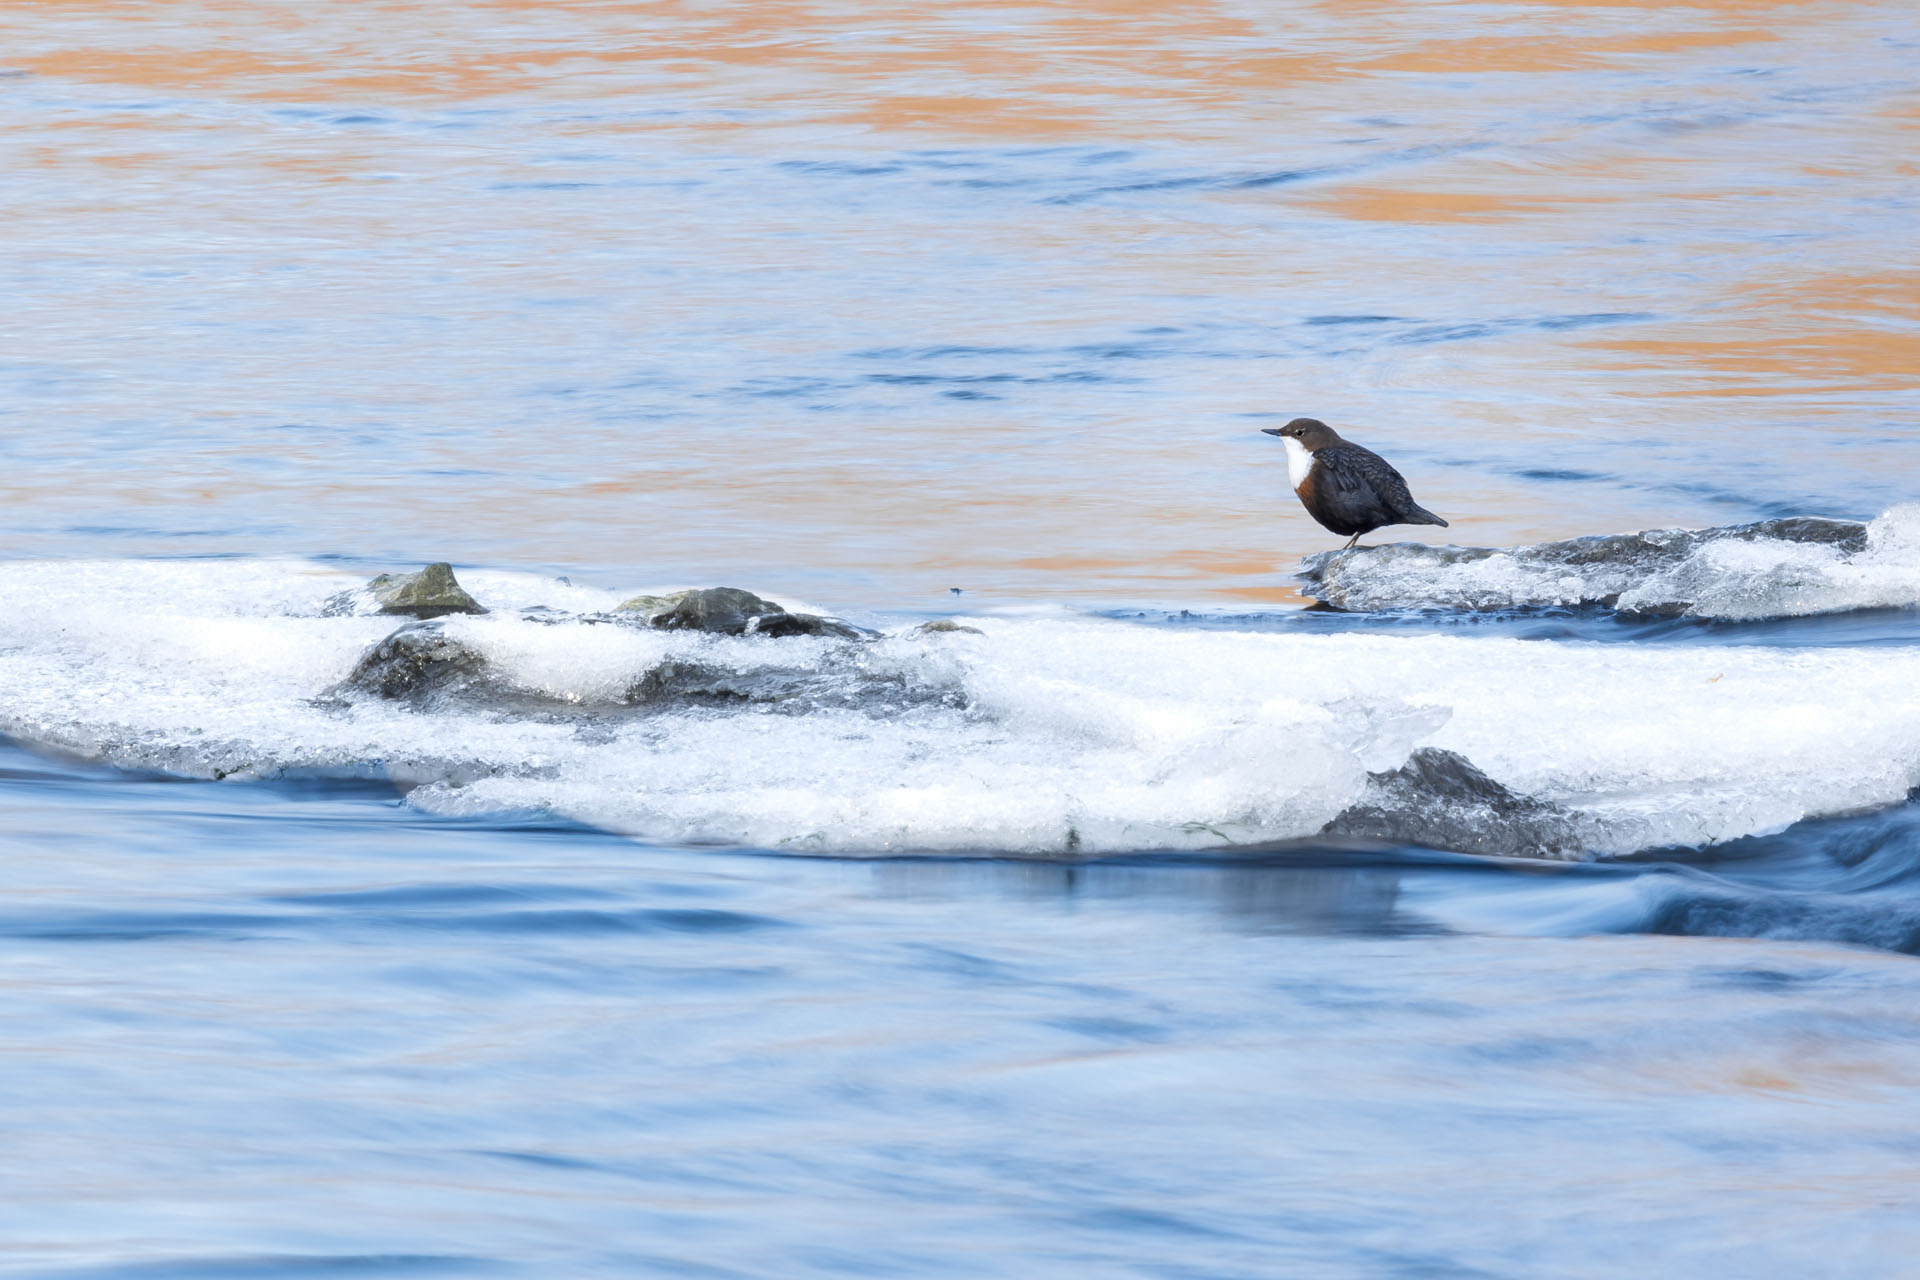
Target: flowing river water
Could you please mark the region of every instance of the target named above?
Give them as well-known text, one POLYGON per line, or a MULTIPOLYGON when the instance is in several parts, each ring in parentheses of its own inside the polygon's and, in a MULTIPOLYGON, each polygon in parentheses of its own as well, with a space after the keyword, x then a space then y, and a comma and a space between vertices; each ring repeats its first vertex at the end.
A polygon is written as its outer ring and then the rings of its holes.
POLYGON ((1901 1277, 1916 1252, 1920 969, 1920 265, 1920 20, 1893 0, 1453 3, 803 3, 127 3, 0 8, 0 1027, 0 1274, 54 1277, 526 1276, 1901 1277), (1315 415, 1391 459, 1450 528, 1386 529, 1353 556, 1304 515, 1267 426, 1315 415), (359 589, 371 575, 443 559, 489 611, 410 632, 441 657, 399 694, 363 661, 399 624, 359 589), (617 607, 643 590, 732 585, 859 627, 852 639, 655 631, 617 607))

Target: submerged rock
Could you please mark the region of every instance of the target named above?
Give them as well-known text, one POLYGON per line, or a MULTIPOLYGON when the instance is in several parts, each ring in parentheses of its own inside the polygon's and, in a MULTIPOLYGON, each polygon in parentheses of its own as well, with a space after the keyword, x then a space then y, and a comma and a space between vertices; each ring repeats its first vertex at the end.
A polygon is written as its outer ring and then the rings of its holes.
POLYGON ((649 670, 626 694, 629 704, 663 708, 678 704, 750 703, 780 706, 795 713, 815 709, 825 701, 837 701, 831 695, 847 692, 839 686, 851 683, 830 673, 806 668, 759 668, 743 670, 679 659, 670 659, 649 670))
POLYGON ((1754 617, 1825 611, 1803 597, 1808 586, 1818 589, 1835 564, 1869 549, 1869 526, 1855 521, 1794 517, 1704 530, 1671 529, 1588 537, 1504 549, 1401 543, 1320 553, 1301 561, 1302 592, 1335 609, 1354 611, 1433 608, 1477 610, 1593 606, 1652 616, 1754 617))
POLYGON ((836 619, 787 612, 782 606, 739 588, 715 587, 677 592, 665 596, 638 595, 617 606, 615 612, 638 615, 649 626, 665 630, 694 630, 721 635, 806 636, 857 639, 873 634, 836 619))
POLYGON ((1548 802, 1516 793, 1491 778, 1458 753, 1436 748, 1420 748, 1398 769, 1369 775, 1363 797, 1327 824, 1320 835, 1389 841, 1482 855, 1577 858, 1592 846, 1587 822, 1579 814, 1548 802))
POLYGON ((964 689, 954 682, 916 679, 907 671, 873 670, 862 656, 865 650, 845 650, 824 665, 759 665, 739 667, 689 658, 669 658, 649 670, 628 689, 625 700, 630 706, 656 711, 687 707, 740 707, 797 715, 823 710, 850 710, 878 716, 893 715, 911 708, 933 706, 959 708, 968 705, 964 689))
POLYGON ((383 574, 370 581, 367 588, 379 605, 379 613, 427 619, 454 614, 486 614, 486 610, 460 586, 447 562, 435 562, 411 574, 383 574))

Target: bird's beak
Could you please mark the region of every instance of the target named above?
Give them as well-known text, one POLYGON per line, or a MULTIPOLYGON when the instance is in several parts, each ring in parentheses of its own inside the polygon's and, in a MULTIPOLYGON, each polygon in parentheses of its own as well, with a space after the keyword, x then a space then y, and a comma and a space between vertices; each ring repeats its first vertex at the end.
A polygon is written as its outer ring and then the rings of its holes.
POLYGON ((1270 428, 1260 428, 1263 433, 1278 437, 1282 435, 1282 429, 1270 428))

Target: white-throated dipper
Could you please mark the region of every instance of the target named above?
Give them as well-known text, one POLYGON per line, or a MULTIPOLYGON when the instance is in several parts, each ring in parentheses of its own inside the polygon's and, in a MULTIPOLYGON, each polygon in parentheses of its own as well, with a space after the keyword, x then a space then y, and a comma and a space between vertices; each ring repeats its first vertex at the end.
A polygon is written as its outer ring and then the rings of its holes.
POLYGON ((1262 428, 1263 432, 1280 438, 1286 448, 1290 483, 1309 514, 1324 527, 1337 534, 1351 535, 1345 549, 1353 547, 1361 535, 1392 524, 1422 524, 1446 527, 1449 522, 1416 504, 1402 475, 1382 458, 1366 448, 1344 440, 1321 420, 1298 417, 1281 428, 1262 428))

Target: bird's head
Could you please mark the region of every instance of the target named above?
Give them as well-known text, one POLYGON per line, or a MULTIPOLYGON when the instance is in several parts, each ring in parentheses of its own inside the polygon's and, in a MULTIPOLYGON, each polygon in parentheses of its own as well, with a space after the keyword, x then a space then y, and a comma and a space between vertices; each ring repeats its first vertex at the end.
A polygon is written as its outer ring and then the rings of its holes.
POLYGON ((1310 418, 1296 418, 1280 428, 1262 428, 1263 432, 1287 440, 1297 440, 1307 451, 1311 452, 1339 441, 1338 435, 1322 421, 1310 418))

